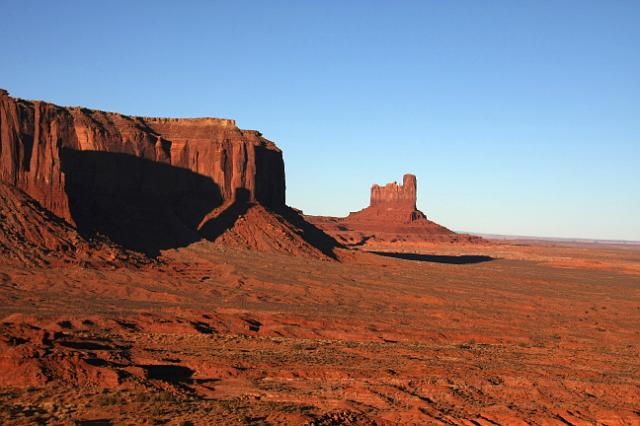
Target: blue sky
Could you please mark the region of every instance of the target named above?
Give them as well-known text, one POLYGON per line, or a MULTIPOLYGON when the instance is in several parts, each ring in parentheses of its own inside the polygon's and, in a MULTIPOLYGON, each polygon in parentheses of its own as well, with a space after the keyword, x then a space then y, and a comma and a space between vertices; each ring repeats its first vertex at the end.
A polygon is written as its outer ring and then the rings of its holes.
POLYGON ((258 129, 284 149, 288 203, 312 214, 343 215, 368 205, 370 184, 401 180, 405 171, 418 175, 418 206, 432 219, 455 230, 522 235, 640 240, 640 2, 635 0, 439 1, 364 1, 102 2, 72 1, 49 2, 0 0, 0 36, 3 46, 0 62, 0 86, 15 96, 139 115, 228 117, 236 119, 241 128, 258 129))

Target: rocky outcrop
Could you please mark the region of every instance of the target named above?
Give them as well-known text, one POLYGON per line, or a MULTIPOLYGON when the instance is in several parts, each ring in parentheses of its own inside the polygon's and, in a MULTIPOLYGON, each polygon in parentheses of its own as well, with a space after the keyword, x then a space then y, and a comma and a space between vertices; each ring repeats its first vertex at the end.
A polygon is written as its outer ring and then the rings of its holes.
POLYGON ((417 180, 415 175, 409 174, 405 174, 403 178, 403 184, 399 185, 397 182, 389 183, 384 186, 374 184, 371 189, 370 206, 358 212, 353 212, 348 216, 347 220, 356 221, 370 221, 394 224, 410 223, 422 220, 426 220, 426 216, 416 208, 417 194, 417 180))
POLYGON ((417 209, 417 180, 415 175, 405 173, 402 186, 395 182, 382 186, 374 184, 371 189, 370 206, 357 212, 353 212, 344 218, 306 216, 307 220, 319 227, 338 241, 353 247, 397 248, 399 246, 438 242, 456 243, 461 242, 478 242, 481 238, 456 233, 428 219, 424 213, 417 209))
POLYGON ((281 151, 258 131, 238 129, 234 120, 211 118, 158 118, 131 116, 76 107, 63 107, 40 101, 29 101, 10 97, 6 91, 0 91, 0 181, 21 189, 47 209, 77 228, 83 236, 102 234, 125 247, 157 256, 162 249, 181 247, 204 238, 202 230, 218 228, 218 216, 227 210, 238 211, 237 204, 258 204, 270 210, 286 210, 284 165, 281 151))
MULTIPOLYGON (((74 219, 68 195, 65 190, 67 172, 77 167, 83 168, 81 155, 73 157, 73 161, 65 162, 64 153, 70 151, 121 154, 185 169, 208 178, 216 185, 220 203, 241 197, 270 206, 280 206, 285 204, 284 168, 281 151, 258 132, 239 129, 233 120, 210 118, 186 119, 135 117, 77 107, 66 108, 40 101, 27 101, 10 97, 6 91, 0 91, 0 180, 22 189, 48 209, 74 224, 74 219)), ((153 183, 145 181, 145 176, 140 174, 138 182, 111 181, 118 187, 113 190, 126 190, 133 197, 132 189, 137 186, 141 191, 152 189, 153 183)), ((109 168, 109 164, 100 164, 99 155, 93 155, 91 167, 109 168)), ((99 186, 91 189, 100 191, 105 189, 99 186)))
POLYGON ((409 174, 405 174, 403 178, 403 185, 399 185, 395 182, 381 186, 374 184, 371 189, 370 206, 382 207, 392 209, 397 209, 416 210, 416 204, 417 182, 415 175, 409 174))
POLYGON ((293 255, 300 257, 315 258, 319 257, 328 258, 335 258, 335 254, 332 249, 336 246, 335 240, 309 223, 294 209, 286 208, 275 211, 267 209, 258 204, 227 209, 213 224, 204 227, 201 232, 207 240, 212 240, 214 245, 226 248, 234 248, 244 250, 256 250, 264 252, 272 252, 293 255), (229 217, 233 220, 226 222, 225 219, 229 217))

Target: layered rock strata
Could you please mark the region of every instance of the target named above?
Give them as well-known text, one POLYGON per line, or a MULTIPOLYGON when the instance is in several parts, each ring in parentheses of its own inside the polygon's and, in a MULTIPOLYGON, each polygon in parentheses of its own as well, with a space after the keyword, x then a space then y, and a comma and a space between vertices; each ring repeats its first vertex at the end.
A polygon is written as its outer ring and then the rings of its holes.
POLYGON ((356 221, 373 221, 397 224, 409 223, 420 220, 426 219, 426 216, 416 208, 417 194, 417 180, 415 175, 409 174, 405 174, 403 178, 403 184, 399 185, 397 182, 389 183, 383 186, 375 184, 371 187, 370 206, 358 212, 353 212, 348 216, 347 220, 356 221))
POLYGON ((161 189, 165 195, 175 189, 170 182, 160 188, 143 173, 123 176, 136 180, 128 182, 117 177, 121 170, 109 170, 109 165, 103 162, 99 153, 122 154, 137 158, 184 169, 208 178, 215 184, 220 203, 241 197, 270 206, 280 206, 285 204, 284 166, 281 151, 257 131, 239 129, 234 120, 211 118, 196 118, 190 119, 137 117, 76 107, 61 107, 50 103, 12 98, 3 89, 0 93, 0 179, 23 190, 52 212, 70 222, 74 222, 68 195, 64 190, 68 185, 67 174, 85 166, 105 174, 114 173, 110 182, 102 182, 98 176, 92 183, 82 181, 83 185, 96 185, 92 189, 100 191, 107 184, 115 185, 114 191, 125 191, 129 196, 144 195, 145 190, 161 189), (72 154, 70 161, 65 162, 65 154, 70 151, 98 153, 94 155, 72 154))
POLYGON ((238 204, 258 204, 272 211, 286 210, 284 165, 281 151, 258 131, 238 129, 234 120, 214 118, 157 118, 132 116, 77 107, 63 107, 40 101, 29 101, 10 97, 6 91, 0 91, 0 181, 24 191, 44 207, 77 228, 84 235, 102 234, 125 247, 155 255, 163 249, 181 247, 203 238, 202 229, 218 229, 217 216, 238 204))
POLYGON ((405 174, 403 178, 403 185, 398 185, 397 182, 389 183, 384 186, 374 184, 371 189, 370 206, 377 206, 389 208, 404 208, 416 210, 416 206, 417 180, 414 174, 405 174))

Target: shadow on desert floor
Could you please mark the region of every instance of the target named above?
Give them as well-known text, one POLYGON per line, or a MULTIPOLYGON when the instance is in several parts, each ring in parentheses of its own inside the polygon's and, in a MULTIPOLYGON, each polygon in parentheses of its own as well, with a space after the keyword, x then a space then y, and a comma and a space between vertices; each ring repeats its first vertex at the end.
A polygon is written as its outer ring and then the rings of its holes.
POLYGON ((377 252, 376 252, 370 252, 376 254, 376 255, 416 261, 431 262, 436 263, 455 264, 460 265, 481 263, 496 260, 492 257, 483 255, 461 255, 457 256, 451 255, 417 254, 411 253, 377 252))

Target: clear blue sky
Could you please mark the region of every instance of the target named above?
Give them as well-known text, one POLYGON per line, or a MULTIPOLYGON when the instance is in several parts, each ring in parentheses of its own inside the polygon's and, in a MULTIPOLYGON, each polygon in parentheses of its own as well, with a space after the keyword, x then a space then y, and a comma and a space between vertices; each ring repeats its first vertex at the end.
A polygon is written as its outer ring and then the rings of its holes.
POLYGON ((284 149, 288 203, 312 214, 343 215, 368 205, 370 184, 399 180, 406 171, 418 175, 418 206, 431 218, 453 229, 490 233, 640 240, 640 1, 599 0, 337 1, 121 2, 0 0, 0 85, 15 96, 139 115, 228 117, 236 119, 240 127, 258 129, 284 149))

